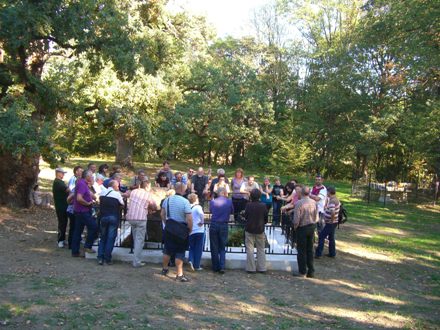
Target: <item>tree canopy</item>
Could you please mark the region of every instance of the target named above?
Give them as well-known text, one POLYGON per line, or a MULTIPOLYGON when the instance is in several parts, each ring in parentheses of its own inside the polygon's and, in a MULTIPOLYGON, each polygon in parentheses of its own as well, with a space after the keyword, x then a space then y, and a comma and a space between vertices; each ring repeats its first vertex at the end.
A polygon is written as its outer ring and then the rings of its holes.
POLYGON ((255 12, 253 20, 256 35, 242 38, 218 38, 206 19, 184 12, 170 12, 166 0, 144 1, 87 0, 74 2, 65 0, 25 1, 4 0, 0 4, 0 167, 12 175, 0 180, 0 187, 7 193, 1 194, 0 201, 27 205, 30 189, 36 181, 40 156, 55 166, 73 154, 115 153, 115 161, 131 166, 133 159, 171 158, 190 159, 199 164, 249 164, 273 172, 319 172, 333 177, 358 179, 368 173, 380 180, 412 180, 422 169, 431 176, 440 174, 440 108, 439 104, 440 52, 440 6, 436 1, 416 0, 320 0, 273 0, 255 12))

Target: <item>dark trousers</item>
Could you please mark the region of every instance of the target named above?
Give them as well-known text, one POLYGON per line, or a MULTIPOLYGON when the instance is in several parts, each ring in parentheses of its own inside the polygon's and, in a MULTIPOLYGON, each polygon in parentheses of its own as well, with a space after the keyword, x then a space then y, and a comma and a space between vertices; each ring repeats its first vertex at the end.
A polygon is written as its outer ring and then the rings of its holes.
POLYGON ((75 221, 75 217, 74 213, 69 213, 68 211, 67 215, 69 220, 69 226, 68 243, 68 248, 71 249, 73 236, 74 235, 75 221))
POLYGON ((269 212, 272 207, 272 203, 265 203, 267 210, 268 211, 266 215, 265 216, 265 223, 268 223, 269 213, 269 212))
POLYGON ((200 264, 203 251, 203 248, 205 233, 196 233, 189 236, 189 253, 188 260, 192 262, 195 269, 196 269, 200 268, 200 264))
POLYGON ((281 211, 282 201, 279 201, 275 199, 273 201, 273 211, 272 209, 273 214, 273 218, 272 223, 277 226, 280 225, 281 213, 281 211))
POLYGON ((235 223, 241 223, 244 221, 243 218, 240 213, 245 209, 247 202, 248 201, 244 198, 232 198, 232 201, 234 209, 234 219, 235 223))
POLYGON ((84 243, 84 248, 91 248, 97 231, 97 226, 95 218, 92 215, 91 211, 87 212, 75 212, 75 226, 74 233, 72 241, 72 255, 76 255, 79 254, 81 238, 82 233, 85 227, 87 227, 87 237, 85 245, 84 243))
POLYGON ((65 241, 66 237, 66 231, 68 222, 67 209, 68 208, 64 209, 62 208, 60 209, 56 208, 56 212, 58 223, 58 242, 65 241))
POLYGON ((228 223, 211 223, 209 231, 211 255, 212 267, 213 271, 217 271, 224 270, 225 266, 226 246, 228 238, 228 223))
POLYGON ((314 234, 316 226, 315 224, 312 224, 301 227, 298 227, 296 231, 297 233, 297 249, 298 253, 297 257, 298 263, 299 273, 303 275, 307 274, 312 275, 314 274, 314 263, 313 246, 314 234))
POLYGON ((98 248, 98 258, 107 261, 111 261, 113 248, 116 239, 119 221, 117 216, 106 216, 101 218, 100 223, 100 240, 98 248))
POLYGON ((315 255, 318 257, 322 256, 325 240, 328 236, 329 244, 329 256, 333 257, 336 256, 335 235, 335 230, 337 226, 337 223, 333 224, 326 224, 319 234, 319 237, 318 246, 316 250, 315 255))

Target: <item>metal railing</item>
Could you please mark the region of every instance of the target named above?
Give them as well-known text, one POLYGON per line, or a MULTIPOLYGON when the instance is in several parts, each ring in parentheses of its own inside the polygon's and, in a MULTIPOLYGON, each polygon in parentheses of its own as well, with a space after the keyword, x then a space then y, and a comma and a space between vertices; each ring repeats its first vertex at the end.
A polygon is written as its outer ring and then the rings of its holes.
MULTIPOLYGON (((272 223, 273 215, 271 210, 268 216, 268 222, 265 226, 266 245, 265 250, 266 254, 279 255, 297 255, 294 245, 295 240, 289 222, 284 222, 280 225, 275 225, 272 223)), ((231 215, 228 225, 228 241, 226 249, 228 253, 246 253, 245 240, 245 224, 241 221, 234 221, 242 218, 241 214, 237 213, 231 215)), ((158 211, 154 214, 149 216, 147 223, 147 232, 144 244, 144 249, 157 250, 162 250, 163 246, 162 233, 163 235, 162 222, 160 219, 160 212, 158 211)), ((115 247, 124 247, 133 249, 133 241, 131 233, 131 225, 125 218, 127 209, 126 205, 121 211, 118 233, 115 243, 115 247)), ((203 249, 204 252, 210 252, 209 230, 211 221, 211 214, 209 211, 209 200, 206 200, 202 207, 205 211, 205 219, 204 223, 205 235, 205 239, 203 249)))
MULTIPOLYGON (((277 255, 296 255, 297 253, 294 247, 293 240, 291 236, 291 232, 288 228, 288 226, 274 225, 269 222, 265 227, 265 250, 266 254, 277 255)), ((240 223, 235 223, 232 221, 228 223, 228 241, 226 249, 228 253, 246 253, 245 240, 245 225, 240 223)), ((163 250, 163 228, 162 221, 158 219, 151 219, 147 221, 147 232, 144 244, 144 249, 151 250, 163 250)), ((115 243, 115 247, 133 248, 133 241, 131 233, 131 226, 129 222, 122 218, 119 225, 117 237, 115 243)), ((209 231, 211 223, 210 221, 211 215, 206 213, 204 225, 205 237, 203 248, 203 252, 211 252, 210 246, 209 231)), ((234 218, 231 215, 231 220, 234 218)))

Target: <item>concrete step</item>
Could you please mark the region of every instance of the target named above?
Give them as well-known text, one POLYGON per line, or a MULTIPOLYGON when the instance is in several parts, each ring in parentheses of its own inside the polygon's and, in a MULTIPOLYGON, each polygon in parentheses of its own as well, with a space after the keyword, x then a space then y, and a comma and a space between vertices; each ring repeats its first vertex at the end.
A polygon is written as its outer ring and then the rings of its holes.
MULTIPOLYGON (((291 272, 294 271, 298 271, 297 260, 297 255, 272 255, 266 254, 266 264, 267 270, 275 270, 291 272)), ((245 270, 246 264, 246 253, 226 253, 226 269, 240 269, 245 270)), ((143 262, 161 264, 162 262, 162 251, 158 250, 143 250, 142 256, 141 258, 143 262)), ((123 261, 124 262, 132 262, 133 258, 129 248, 123 248, 115 247, 112 254, 113 260, 123 261)), ((206 269, 210 269, 211 265, 211 256, 210 252, 203 252, 201 264, 206 269)), ((86 259, 96 259, 96 254, 92 254, 86 253, 86 259)))

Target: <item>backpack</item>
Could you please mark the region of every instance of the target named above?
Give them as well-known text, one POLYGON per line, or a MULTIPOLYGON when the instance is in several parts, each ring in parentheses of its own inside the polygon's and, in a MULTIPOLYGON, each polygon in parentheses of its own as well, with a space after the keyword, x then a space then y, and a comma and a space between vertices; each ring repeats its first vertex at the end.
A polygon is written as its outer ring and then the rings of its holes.
POLYGON ((346 209, 344 207, 342 203, 341 202, 338 217, 338 230, 340 224, 343 224, 348 221, 348 213, 346 209))

